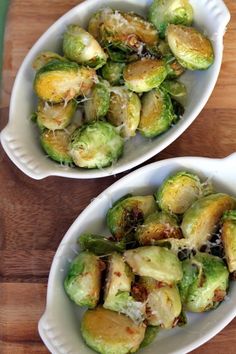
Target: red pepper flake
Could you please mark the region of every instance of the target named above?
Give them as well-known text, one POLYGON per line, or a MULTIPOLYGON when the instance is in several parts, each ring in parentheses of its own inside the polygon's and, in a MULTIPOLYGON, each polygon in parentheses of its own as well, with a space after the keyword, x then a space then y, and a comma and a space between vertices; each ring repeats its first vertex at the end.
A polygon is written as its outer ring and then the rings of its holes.
POLYGON ((126 327, 126 331, 130 334, 131 334, 131 335, 135 333, 135 332, 132 328, 128 327, 126 327))
POLYGON ((119 272, 114 272, 115 275, 119 277, 121 276, 121 273, 119 272))
POLYGON ((158 281, 156 283, 156 288, 159 289, 166 286, 166 284, 164 282, 158 281))

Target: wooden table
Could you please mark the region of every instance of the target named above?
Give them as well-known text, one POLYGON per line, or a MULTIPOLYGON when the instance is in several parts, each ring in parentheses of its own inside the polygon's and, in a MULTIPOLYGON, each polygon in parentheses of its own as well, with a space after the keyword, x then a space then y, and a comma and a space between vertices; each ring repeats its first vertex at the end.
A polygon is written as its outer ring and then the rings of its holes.
MULTIPOLYGON (((35 181, 26 176, 17 169, 8 158, 0 146, 0 309, 0 354, 44 354, 48 352, 39 337, 37 330, 37 323, 44 310, 46 293, 48 272, 55 252, 64 234, 73 221, 90 202, 95 197, 107 187, 123 175, 95 180, 72 180, 52 177, 39 181, 35 181)), ((212 95, 206 106, 197 119, 188 130, 171 145, 161 153, 148 162, 170 157, 187 155, 217 157, 224 157, 236 150, 236 6, 235 0, 225 0, 233 16, 225 36, 225 46, 223 63, 219 79, 212 95)), ((33 44, 48 27, 58 18, 81 1, 75 0, 45 0, 41 1, 27 0, 12 0, 8 17, 5 38, 2 103, 0 107, 0 130, 4 127, 8 119, 8 109, 11 90, 16 73, 23 59, 33 44)), ((224 330, 205 345, 193 352, 197 354, 235 354, 236 342, 236 320, 233 320, 224 330)))

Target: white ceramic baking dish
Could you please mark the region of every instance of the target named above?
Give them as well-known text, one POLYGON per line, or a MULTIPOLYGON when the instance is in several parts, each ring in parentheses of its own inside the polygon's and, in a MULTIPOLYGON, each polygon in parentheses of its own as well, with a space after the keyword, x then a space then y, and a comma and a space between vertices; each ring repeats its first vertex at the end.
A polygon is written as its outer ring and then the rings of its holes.
POLYGON ((4 149, 14 164, 30 177, 40 179, 52 175, 75 178, 96 178, 119 173, 135 167, 158 153, 170 144, 182 134, 198 115, 206 103, 215 85, 220 69, 223 50, 223 38, 227 24, 230 18, 230 14, 222 0, 190 0, 194 10, 194 25, 209 36, 213 44, 215 55, 215 63, 206 71, 188 72, 183 75, 181 80, 187 85, 188 95, 184 117, 177 124, 164 134, 152 140, 146 139, 138 135, 126 142, 124 155, 114 166, 100 170, 89 170, 77 168, 67 168, 60 165, 47 158, 40 147, 37 129, 30 120, 30 116, 35 109, 36 101, 32 85, 35 73, 31 67, 33 60, 38 53, 44 50, 60 51, 62 36, 67 24, 78 23, 85 28, 89 18, 97 9, 106 6, 124 10, 134 11, 142 15, 146 15, 147 7, 151 2, 150 0, 87 0, 74 8, 63 16, 50 27, 35 44, 29 52, 21 66, 17 75, 11 97, 9 122, 1 134, 1 142, 4 149))
MULTIPOLYGON (((76 241, 79 235, 85 232, 108 235, 108 231, 105 226, 105 218, 107 210, 111 207, 112 203, 127 193, 131 193, 135 195, 154 193, 162 182, 164 178, 177 171, 182 170, 192 171, 204 179, 210 178, 216 190, 228 193, 236 197, 236 153, 224 159, 213 159, 197 157, 184 157, 165 160, 148 165, 129 174, 115 183, 98 196, 80 215, 70 228, 61 242, 54 258, 49 277, 46 310, 39 323, 39 332, 42 339, 50 351, 54 354, 87 354, 94 353, 84 343, 80 334, 80 321, 83 311, 71 303, 64 291, 63 282, 70 263, 78 252, 76 241)), ((153 344, 141 350, 139 354, 155 354, 158 347, 158 354, 184 354, 196 348, 206 342, 224 328, 236 316, 236 282, 231 282, 229 294, 227 298, 216 310, 200 314, 188 314, 188 324, 184 327, 180 327, 167 331, 161 331, 153 344)))

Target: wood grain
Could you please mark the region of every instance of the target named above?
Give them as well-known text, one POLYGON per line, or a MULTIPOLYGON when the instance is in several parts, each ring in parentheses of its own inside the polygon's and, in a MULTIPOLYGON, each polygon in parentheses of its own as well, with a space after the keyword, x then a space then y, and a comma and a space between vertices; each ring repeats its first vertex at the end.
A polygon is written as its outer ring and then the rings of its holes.
MULTIPOLYGON (((44 354, 49 353, 38 336, 37 323, 44 310, 46 295, 46 283, 51 262, 56 249, 66 231, 73 221, 90 202, 96 196, 124 174, 97 180, 74 180, 52 177, 39 181, 35 181, 22 174, 9 160, 0 146, 0 295, 0 354, 44 354)), ((220 75, 213 93, 206 106, 197 119, 185 133, 166 149, 157 156, 147 162, 155 161, 165 158, 184 155, 218 157, 224 157, 236 150, 236 44, 236 4, 234 0, 225 1, 231 12, 231 21, 225 36, 224 45, 224 57, 220 75)), ((16 73, 23 59, 33 44, 52 23, 63 14, 81 1, 75 0, 46 0, 42 1, 24 0, 12 0, 10 6, 5 34, 2 98, 0 106, 0 130, 4 127, 8 119, 8 110, 11 91, 16 73)), ((192 352, 196 354, 235 354, 236 342, 236 320, 234 320, 219 334, 203 346, 192 352)))

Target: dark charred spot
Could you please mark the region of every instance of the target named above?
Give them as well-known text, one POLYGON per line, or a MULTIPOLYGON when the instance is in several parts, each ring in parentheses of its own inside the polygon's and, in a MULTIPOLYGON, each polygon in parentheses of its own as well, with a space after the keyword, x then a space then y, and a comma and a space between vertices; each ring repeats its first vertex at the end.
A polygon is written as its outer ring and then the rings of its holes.
POLYGON ((135 231, 136 227, 140 224, 143 223, 144 219, 142 211, 137 207, 135 207, 130 210, 126 209, 124 211, 124 219, 123 217, 124 223, 124 234, 127 235, 135 231))
POLYGON ((147 290, 143 285, 136 283, 134 284, 133 284, 131 292, 133 297, 137 301, 143 302, 147 300, 148 295, 147 290))

